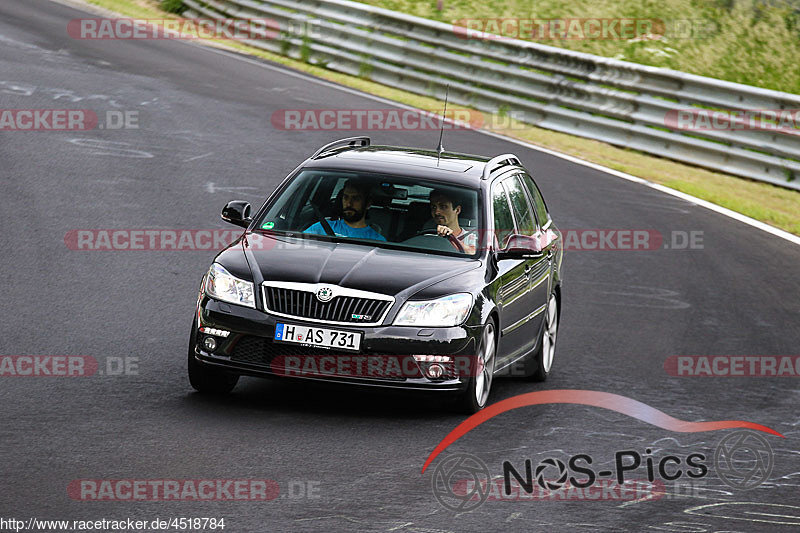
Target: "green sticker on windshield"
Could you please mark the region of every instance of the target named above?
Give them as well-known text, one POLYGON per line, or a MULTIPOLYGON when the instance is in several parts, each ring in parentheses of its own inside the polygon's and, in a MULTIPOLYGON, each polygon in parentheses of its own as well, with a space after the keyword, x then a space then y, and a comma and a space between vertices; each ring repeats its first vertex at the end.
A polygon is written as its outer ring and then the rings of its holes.
POLYGON ((271 222, 266 222, 260 227, 263 229, 272 229, 274 226, 274 222, 273 222, 269 221, 271 222))

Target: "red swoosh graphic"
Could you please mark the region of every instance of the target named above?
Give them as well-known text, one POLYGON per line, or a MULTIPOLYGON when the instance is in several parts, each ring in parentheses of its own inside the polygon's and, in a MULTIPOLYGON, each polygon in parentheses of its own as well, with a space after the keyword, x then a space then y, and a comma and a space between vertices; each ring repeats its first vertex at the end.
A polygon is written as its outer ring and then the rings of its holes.
POLYGON ((615 394, 597 391, 560 389, 558 390, 539 391, 515 396, 491 405, 471 416, 450 432, 437 446, 427 459, 422 469, 423 473, 435 458, 450 445, 473 429, 488 420, 510 410, 526 406, 546 404, 575 404, 593 406, 615 411, 667 430, 678 432, 699 432, 733 428, 753 429, 785 438, 783 435, 772 429, 763 425, 745 421, 726 421, 688 422, 670 416, 665 413, 636 400, 615 394))

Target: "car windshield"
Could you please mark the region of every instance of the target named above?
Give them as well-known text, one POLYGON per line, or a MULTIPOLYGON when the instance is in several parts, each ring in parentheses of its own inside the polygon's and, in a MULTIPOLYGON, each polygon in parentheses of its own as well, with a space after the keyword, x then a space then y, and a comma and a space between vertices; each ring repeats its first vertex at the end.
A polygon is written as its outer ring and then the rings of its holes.
POLYGON ((257 223, 256 227, 264 231, 365 244, 372 246, 401 247, 412 251, 473 257, 480 250, 481 220, 477 190, 442 183, 411 178, 329 170, 307 169, 300 172, 272 202, 257 223))

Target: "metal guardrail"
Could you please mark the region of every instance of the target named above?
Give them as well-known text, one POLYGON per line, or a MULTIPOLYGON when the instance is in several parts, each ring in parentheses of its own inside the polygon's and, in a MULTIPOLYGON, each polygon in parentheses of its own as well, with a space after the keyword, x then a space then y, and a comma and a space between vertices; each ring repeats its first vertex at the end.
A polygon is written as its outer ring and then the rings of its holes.
POLYGON ((687 109, 800 110, 800 96, 660 68, 645 66, 514 39, 466 39, 466 30, 442 23, 345 0, 183 0, 189 17, 273 19, 281 29, 279 38, 247 40, 252 46, 416 93, 442 99, 449 84, 449 101, 485 112, 507 114, 518 120, 544 128, 594 139, 739 176, 800 190, 800 136, 773 130, 682 130, 668 127, 667 114, 687 109))

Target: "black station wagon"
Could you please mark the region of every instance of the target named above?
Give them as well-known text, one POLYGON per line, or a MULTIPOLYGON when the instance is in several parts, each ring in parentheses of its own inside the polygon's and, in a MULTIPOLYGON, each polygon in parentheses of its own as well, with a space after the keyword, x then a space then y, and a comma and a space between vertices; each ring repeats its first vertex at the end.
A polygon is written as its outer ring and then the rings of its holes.
POLYGON ((222 210, 222 219, 246 229, 239 238, 218 254, 201 282, 189 343, 188 369, 191 385, 200 392, 225 393, 233 389, 240 376, 279 377, 433 392, 455 399, 462 410, 474 413, 486 405, 495 375, 523 375, 538 381, 546 380, 553 363, 561 302, 562 238, 551 217, 537 184, 515 155, 509 154, 488 158, 457 153, 372 145, 368 136, 336 140, 318 150, 283 181, 253 217, 248 202, 231 201, 222 210))

